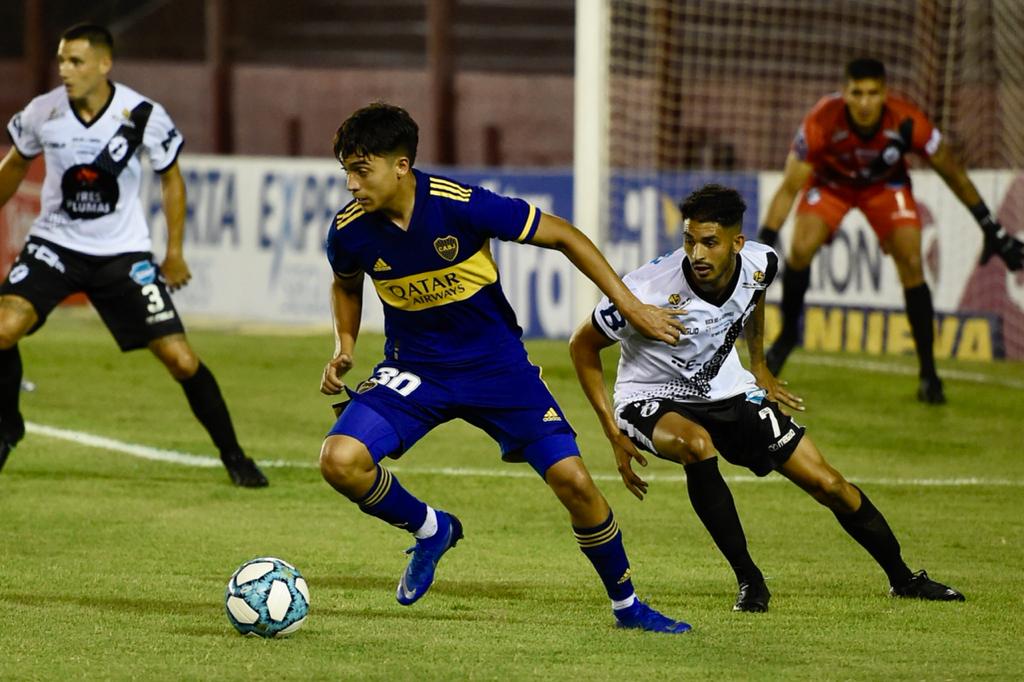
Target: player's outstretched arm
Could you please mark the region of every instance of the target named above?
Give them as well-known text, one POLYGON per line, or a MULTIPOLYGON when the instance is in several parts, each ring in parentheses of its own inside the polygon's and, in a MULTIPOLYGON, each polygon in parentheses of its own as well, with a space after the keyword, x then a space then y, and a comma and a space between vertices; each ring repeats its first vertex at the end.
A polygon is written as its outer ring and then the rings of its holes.
POLYGON ((605 294, 627 321, 644 336, 673 345, 677 344, 684 325, 677 319, 678 311, 645 304, 635 297, 618 276, 598 249, 583 233, 563 219, 545 213, 541 216, 539 224, 531 243, 540 246, 559 250, 605 294))
POLYGON ((770 246, 774 247, 777 241, 777 235, 789 214, 796 197, 813 172, 813 165, 798 158, 792 151, 786 161, 783 180, 770 202, 769 206, 758 235, 758 241, 770 246))
POLYGON ((353 354, 360 327, 362 306, 362 296, 364 275, 361 271, 345 276, 335 274, 330 291, 333 322, 335 337, 335 348, 333 357, 327 364, 323 372, 320 391, 325 394, 332 395, 340 394, 344 387, 343 375, 353 366, 353 354))
POLYGON ((611 444, 620 476, 629 491, 642 500, 647 490, 648 484, 632 470, 632 461, 636 460, 641 466, 647 466, 647 460, 618 428, 605 388, 602 362, 600 352, 604 348, 615 343, 596 330, 590 320, 586 319, 577 328, 570 341, 570 355, 580 384, 587 398, 598 417, 604 432, 611 444))
POLYGON ((186 189, 177 161, 161 174, 162 204, 167 226, 167 248, 164 260, 160 267, 161 275, 169 289, 173 291, 186 285, 192 276, 183 256, 183 242, 185 227, 186 203, 186 189))
POLYGON ((983 265, 994 255, 998 255, 1004 262, 1007 268, 1014 271, 1024 269, 1024 243, 1012 236, 996 221, 963 167, 944 141, 928 159, 930 164, 958 198, 972 213, 984 234, 984 246, 980 261, 983 265))
POLYGON ((12 197, 28 172, 32 160, 23 156, 16 148, 12 147, 0 163, 0 207, 4 206, 8 200, 12 197))
POLYGON ((767 367, 764 354, 764 316, 765 304, 763 296, 758 302, 753 313, 749 318, 744 330, 744 335, 748 350, 750 362, 750 371, 754 376, 757 384, 767 391, 768 398, 794 409, 801 411, 805 411, 804 400, 785 389, 786 383, 777 379, 767 367))

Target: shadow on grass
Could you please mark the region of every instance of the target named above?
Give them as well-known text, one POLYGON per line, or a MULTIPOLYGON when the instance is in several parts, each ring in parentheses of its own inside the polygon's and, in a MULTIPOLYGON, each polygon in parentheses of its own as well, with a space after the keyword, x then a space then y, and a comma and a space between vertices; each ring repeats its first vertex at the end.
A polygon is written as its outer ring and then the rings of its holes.
POLYGON ((7 602, 30 607, 44 607, 56 605, 73 606, 89 609, 97 609, 146 615, 159 614, 194 615, 198 612, 216 612, 222 610, 223 606, 217 602, 168 600, 91 595, 87 598, 68 595, 49 595, 0 592, 0 602, 7 602))

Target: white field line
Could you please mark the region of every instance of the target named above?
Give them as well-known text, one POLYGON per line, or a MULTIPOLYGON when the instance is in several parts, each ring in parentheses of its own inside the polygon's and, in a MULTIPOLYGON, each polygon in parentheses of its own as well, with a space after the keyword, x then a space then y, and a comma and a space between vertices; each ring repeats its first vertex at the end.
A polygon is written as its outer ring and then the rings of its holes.
MULTIPOLYGON (((919 369, 915 366, 905 365, 877 360, 806 355, 798 354, 792 357, 791 363, 812 365, 842 367, 882 373, 916 376, 919 369)), ((953 369, 940 369, 940 377, 976 383, 996 385, 1020 390, 1024 390, 1024 381, 1011 378, 988 375, 984 373, 953 369)))
MULTIPOLYGON (((26 428, 29 433, 132 456, 143 459, 195 467, 214 468, 223 466, 218 458, 150 447, 86 433, 28 422, 26 428)), ((1024 487, 1024 481, 1020 480, 967 477, 963 478, 858 478, 856 482, 870 485, 891 486, 942 487, 989 486, 1024 487)), ((525 467, 514 467, 505 465, 501 468, 430 467, 413 467, 389 466, 394 473, 438 475, 465 477, 536 478, 536 473, 525 467)), ((259 460, 259 466, 269 468, 313 468, 317 465, 314 461, 259 460)), ((749 483, 780 482, 786 480, 780 476, 759 477, 743 474, 724 477, 730 483, 749 483)), ((642 474, 647 481, 684 482, 685 476, 678 474, 660 474, 650 472, 642 474)), ((620 481, 619 475, 592 473, 593 479, 603 481, 620 481)))

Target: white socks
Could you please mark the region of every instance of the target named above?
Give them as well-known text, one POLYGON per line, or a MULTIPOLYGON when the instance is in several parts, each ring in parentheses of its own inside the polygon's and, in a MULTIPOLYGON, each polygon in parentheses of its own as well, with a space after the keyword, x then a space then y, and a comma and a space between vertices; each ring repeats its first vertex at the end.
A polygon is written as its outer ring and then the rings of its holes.
POLYGON ((425 539, 433 536, 437 532, 438 526, 436 511, 428 505, 426 517, 423 524, 414 532, 415 539, 425 539))

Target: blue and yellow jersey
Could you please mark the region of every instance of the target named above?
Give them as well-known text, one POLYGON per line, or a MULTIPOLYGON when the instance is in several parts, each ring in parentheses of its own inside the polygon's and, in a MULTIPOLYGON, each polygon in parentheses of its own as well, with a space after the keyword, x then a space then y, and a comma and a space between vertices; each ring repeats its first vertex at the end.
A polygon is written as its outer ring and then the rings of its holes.
POLYGON ((505 197, 476 186, 466 185, 441 177, 414 171, 416 190, 414 210, 407 230, 402 230, 381 213, 366 213, 354 200, 337 213, 326 241, 327 256, 334 271, 341 276, 366 272, 383 304, 386 336, 385 355, 388 359, 414 363, 469 365, 494 356, 510 359, 526 353, 520 340, 522 331, 500 285, 498 269, 490 251, 490 238, 526 242, 535 234, 542 212, 523 200, 505 197))

